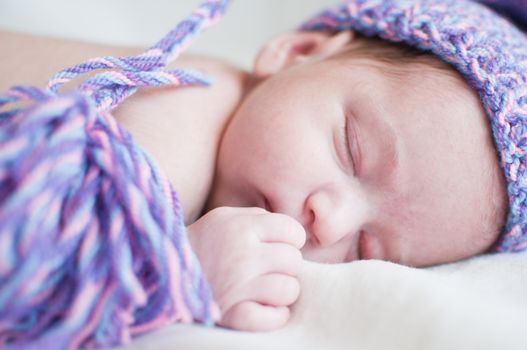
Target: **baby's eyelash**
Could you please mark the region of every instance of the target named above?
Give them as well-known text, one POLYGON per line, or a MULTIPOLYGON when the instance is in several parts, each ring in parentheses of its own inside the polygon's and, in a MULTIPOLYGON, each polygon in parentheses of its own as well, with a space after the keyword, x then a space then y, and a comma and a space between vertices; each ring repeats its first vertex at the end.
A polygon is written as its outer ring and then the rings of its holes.
POLYGON ((343 147, 345 150, 347 159, 349 162, 354 175, 356 174, 355 160, 354 159, 352 149, 352 145, 350 139, 354 135, 350 135, 350 125, 349 116, 345 116, 345 121, 342 132, 343 147))

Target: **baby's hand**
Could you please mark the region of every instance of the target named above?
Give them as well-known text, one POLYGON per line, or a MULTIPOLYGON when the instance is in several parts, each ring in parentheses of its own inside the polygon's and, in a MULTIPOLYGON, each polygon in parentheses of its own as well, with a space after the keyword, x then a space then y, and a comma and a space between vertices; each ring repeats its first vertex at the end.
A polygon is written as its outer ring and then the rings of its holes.
POLYGON ((221 326, 248 331, 263 331, 276 329, 286 324, 289 317, 289 306, 297 300, 301 288, 296 277, 299 271, 302 259, 300 249, 305 242, 305 232, 301 224, 292 218, 282 214, 271 213, 261 208, 241 208, 221 207, 212 210, 188 227, 190 242, 199 259, 206 276, 211 285, 215 299, 222 313, 221 326))

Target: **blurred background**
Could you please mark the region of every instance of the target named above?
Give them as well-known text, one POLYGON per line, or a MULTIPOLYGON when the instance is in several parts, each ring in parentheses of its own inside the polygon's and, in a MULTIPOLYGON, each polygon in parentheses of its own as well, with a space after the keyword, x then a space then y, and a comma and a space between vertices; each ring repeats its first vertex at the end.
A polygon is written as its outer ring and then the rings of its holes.
MULTIPOLYGON (((43 35, 121 45, 147 47, 154 43, 170 30, 177 22, 191 12, 202 1, 198 0, 13 0, 0 0, 0 29, 5 29, 32 33, 43 35)), ((252 66, 252 59, 266 40, 283 31, 294 29, 307 18, 325 7, 338 3, 338 0, 233 0, 226 15, 218 24, 199 36, 189 51, 221 57, 248 68, 252 66)))

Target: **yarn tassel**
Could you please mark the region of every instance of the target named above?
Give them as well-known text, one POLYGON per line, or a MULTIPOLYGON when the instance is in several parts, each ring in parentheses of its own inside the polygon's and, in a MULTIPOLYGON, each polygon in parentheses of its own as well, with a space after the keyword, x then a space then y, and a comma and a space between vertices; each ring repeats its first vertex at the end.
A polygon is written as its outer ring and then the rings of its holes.
POLYGON ((158 328, 170 323, 199 321, 209 324, 213 322, 212 296, 189 245, 177 197, 165 178, 145 152, 140 151, 128 133, 116 125, 109 125, 107 116, 97 112, 91 101, 82 94, 76 93, 52 98, 31 107, 16 115, 1 129, 0 147, 3 151, 0 157, 0 282, 0 344, 46 348, 72 348, 89 343, 98 346, 110 346, 124 342, 143 329, 158 328), (172 195, 166 196, 166 186, 172 195))
POLYGON ((61 72, 51 79, 48 90, 31 87, 16 87, 0 98, 0 346, 33 349, 74 349, 80 347, 107 347, 125 343, 135 336, 175 322, 201 322, 210 326, 219 316, 208 284, 188 241, 182 209, 174 189, 153 159, 135 143, 131 135, 118 124, 109 111, 142 86, 178 86, 207 84, 208 80, 199 73, 185 70, 164 71, 166 64, 175 57, 198 31, 215 22, 229 1, 208 1, 145 54, 126 58, 108 57, 90 60, 61 72), (78 75, 101 68, 112 69, 95 75, 70 93, 59 93, 60 86, 78 75), (5 110, 5 106, 25 100, 24 106, 5 110))

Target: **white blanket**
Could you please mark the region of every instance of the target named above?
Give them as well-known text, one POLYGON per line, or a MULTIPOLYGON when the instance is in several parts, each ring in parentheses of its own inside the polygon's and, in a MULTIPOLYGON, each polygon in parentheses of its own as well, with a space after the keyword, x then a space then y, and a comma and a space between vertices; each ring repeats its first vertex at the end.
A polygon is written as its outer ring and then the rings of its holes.
POLYGON ((278 349, 400 349, 408 350, 439 349, 527 349, 527 253, 483 256, 452 264, 426 269, 416 269, 379 261, 360 261, 349 264, 335 265, 325 265, 306 262, 301 276, 302 294, 293 309, 292 318, 286 327, 277 331, 265 333, 248 333, 216 328, 210 329, 194 325, 176 325, 136 339, 123 349, 195 349, 199 350, 278 349))

